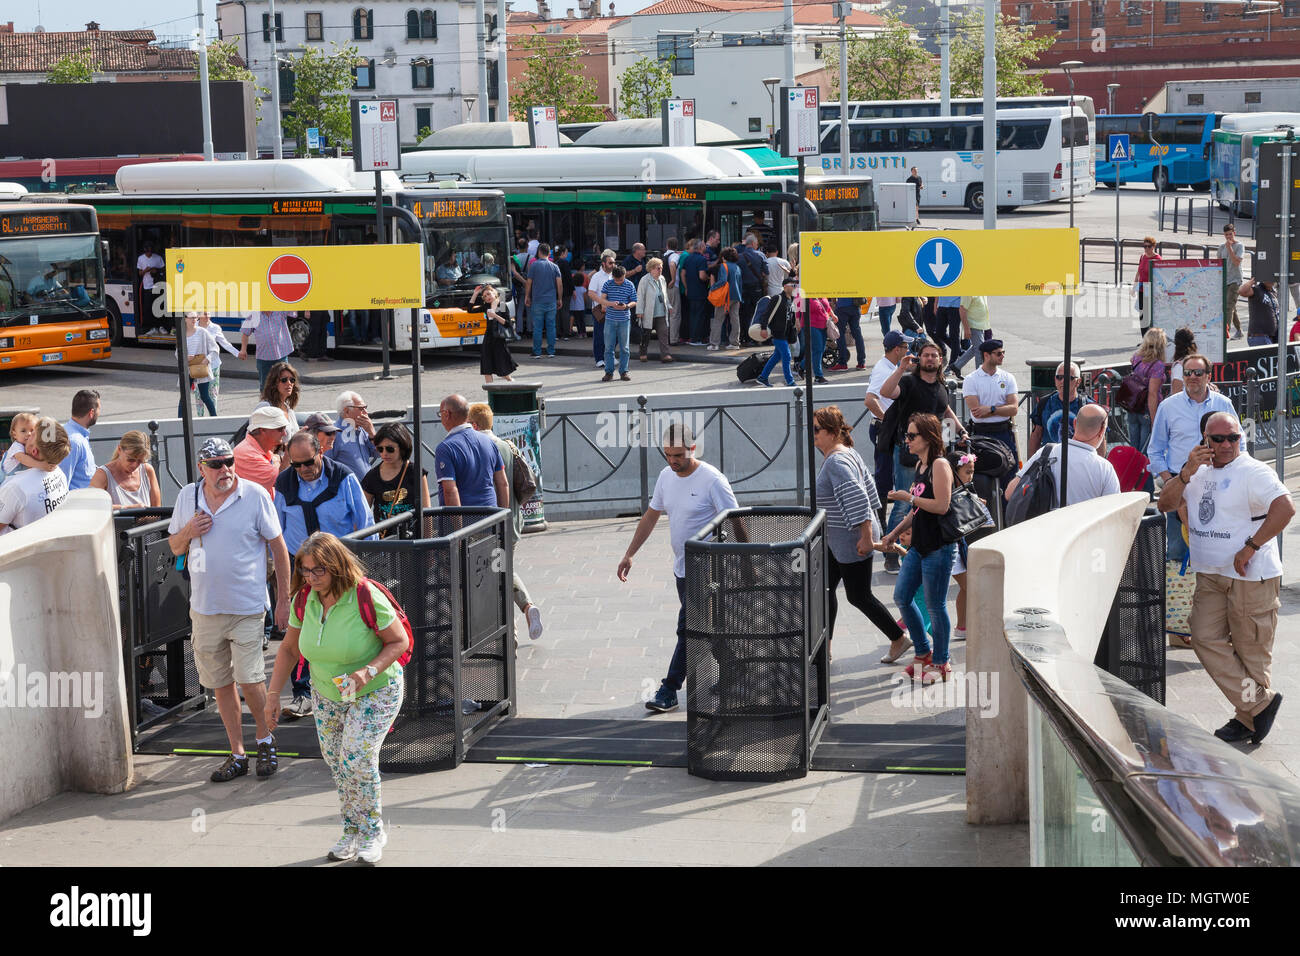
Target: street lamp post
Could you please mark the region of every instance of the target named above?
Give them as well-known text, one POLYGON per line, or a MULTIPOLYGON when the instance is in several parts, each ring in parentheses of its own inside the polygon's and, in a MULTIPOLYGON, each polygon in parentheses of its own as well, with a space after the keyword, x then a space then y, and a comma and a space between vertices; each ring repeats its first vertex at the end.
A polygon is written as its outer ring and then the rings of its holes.
MULTIPOLYGON (((1114 186, 1116 197, 1115 232, 1115 262, 1114 283, 1118 289, 1120 281, 1120 206, 1121 165, 1112 157, 1107 157, 1114 169, 1115 179, 1114 186)), ((1108 112, 1110 116, 1115 116, 1115 103, 1117 92, 1121 84, 1114 82, 1107 84, 1108 100, 1108 112)))
POLYGON ((463 97, 465 122, 473 122, 473 112, 474 106, 477 100, 476 96, 471 95, 463 97))
POLYGON ((1073 70, 1084 65, 1081 61, 1073 60, 1062 62, 1061 67, 1064 71, 1069 82, 1070 94, 1070 127, 1068 139, 1069 167, 1068 179, 1069 199, 1069 222, 1070 228, 1074 228, 1074 171, 1075 129, 1073 121, 1074 117, 1074 85, 1072 75, 1073 70))
POLYGON ((770 77, 762 80, 768 93, 771 106, 771 123, 769 129, 769 134, 772 144, 772 148, 776 149, 775 110, 775 89, 782 82, 780 77, 770 77))

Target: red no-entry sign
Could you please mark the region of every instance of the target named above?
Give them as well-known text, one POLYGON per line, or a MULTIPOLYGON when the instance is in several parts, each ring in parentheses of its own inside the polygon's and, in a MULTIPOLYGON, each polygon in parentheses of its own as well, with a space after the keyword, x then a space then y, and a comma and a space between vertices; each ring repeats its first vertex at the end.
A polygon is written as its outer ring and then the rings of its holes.
POLYGON ((312 275, 308 264, 297 255, 285 254, 274 259, 268 268, 267 279, 272 294, 281 301, 288 303, 296 303, 307 297, 312 285, 312 275))

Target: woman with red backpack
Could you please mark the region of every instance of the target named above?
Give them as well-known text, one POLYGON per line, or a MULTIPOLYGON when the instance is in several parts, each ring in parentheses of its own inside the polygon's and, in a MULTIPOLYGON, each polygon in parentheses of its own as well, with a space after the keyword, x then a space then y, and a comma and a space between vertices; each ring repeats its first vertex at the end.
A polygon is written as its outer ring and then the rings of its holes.
POLYGON ((287 631, 278 651, 267 697, 266 717, 272 730, 279 720, 280 694, 301 654, 311 664, 312 696, 321 751, 335 781, 343 820, 343 836, 327 853, 329 860, 342 861, 357 858, 369 866, 380 861, 387 836, 382 821, 379 767, 379 750, 400 708, 403 694, 403 660, 410 658, 411 634, 402 609, 380 583, 368 580, 358 559, 333 535, 319 531, 309 537, 296 554, 292 585, 294 598, 287 631))

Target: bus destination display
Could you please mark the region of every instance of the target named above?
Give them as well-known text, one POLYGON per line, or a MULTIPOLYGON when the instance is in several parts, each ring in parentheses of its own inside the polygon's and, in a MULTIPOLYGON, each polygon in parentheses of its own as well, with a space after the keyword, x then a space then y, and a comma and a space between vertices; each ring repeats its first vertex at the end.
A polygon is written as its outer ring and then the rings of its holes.
POLYGON ((42 211, 31 211, 17 212, 0 215, 0 236, 30 236, 94 231, 93 219, 84 212, 62 211, 42 211))
POLYGON ((860 201, 861 186, 852 186, 806 187, 804 193, 806 199, 817 205, 828 203, 845 202, 856 202, 860 201))
POLYGON ((445 224, 459 223, 464 224, 490 222, 500 218, 502 214, 499 201, 487 200, 480 198, 467 198, 463 199, 433 200, 422 200, 414 203, 412 211, 422 220, 431 220, 445 224))
POLYGON ((703 190, 697 188, 672 186, 668 187, 649 186, 645 192, 645 200, 650 201, 700 201, 704 199, 703 190))
POLYGON ((280 199, 272 202, 272 214, 279 215, 320 215, 324 213, 324 200, 318 199, 280 199))

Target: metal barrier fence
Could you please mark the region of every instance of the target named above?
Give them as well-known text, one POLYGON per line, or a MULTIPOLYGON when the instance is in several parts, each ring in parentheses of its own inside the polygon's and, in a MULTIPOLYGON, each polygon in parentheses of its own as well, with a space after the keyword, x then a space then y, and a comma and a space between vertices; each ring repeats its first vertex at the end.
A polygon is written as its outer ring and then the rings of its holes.
POLYGON ((169 547, 167 531, 171 509, 124 509, 113 514, 118 537, 118 571, 124 665, 128 678, 129 722, 133 743, 141 732, 185 710, 204 704, 204 693, 199 683, 190 642, 190 586, 169 547))
MULTIPOLYGON (((1117 244, 1114 237, 1086 237, 1080 239, 1080 282, 1088 282, 1088 266, 1105 267, 1103 275, 1098 276, 1094 267, 1092 282, 1115 283, 1117 274, 1119 283, 1133 283, 1143 246, 1141 238, 1121 238, 1117 244)), ((1158 241, 1157 252, 1163 259, 1217 259, 1219 243, 1158 241)), ((1247 247, 1242 264, 1243 278, 1250 279, 1255 247, 1247 247)))
MULTIPOLYGON (((380 752, 380 768, 386 772, 418 772, 454 768, 461 763, 467 750, 500 720, 517 712, 512 594, 513 569, 510 542, 510 511, 502 509, 438 508, 423 511, 417 537, 392 536, 375 540, 360 540, 375 529, 366 529, 344 539, 365 566, 367 575, 388 587, 408 615, 414 638, 414 653, 404 672, 405 692, 399 715, 380 752)), ((375 527, 383 529, 405 525, 416 532, 413 511, 375 527)))
POLYGON ((685 632, 687 665, 688 769, 692 774, 715 780, 782 780, 806 776, 814 750, 828 720, 828 612, 826 578, 825 512, 799 508, 746 508, 725 511, 686 544, 685 632))
POLYGON ((1142 519, 1133 543, 1093 663, 1161 703, 1165 704, 1166 670, 1165 598, 1166 568, 1166 516, 1153 512, 1142 519))
POLYGON ((1243 227, 1249 224, 1250 237, 1255 238, 1255 219, 1251 217, 1239 217, 1234 211, 1220 208, 1216 200, 1210 196, 1169 193, 1160 193, 1158 197, 1158 210, 1157 215, 1158 229, 1162 232, 1166 230, 1166 221, 1170 221, 1170 231, 1176 234, 1180 231, 1180 223, 1185 218, 1185 232, 1189 234, 1199 231, 1196 226, 1197 208, 1204 204, 1205 236, 1216 235, 1216 220, 1220 222, 1219 229, 1221 233, 1222 226, 1231 223, 1235 225, 1239 234, 1244 234, 1243 227))

